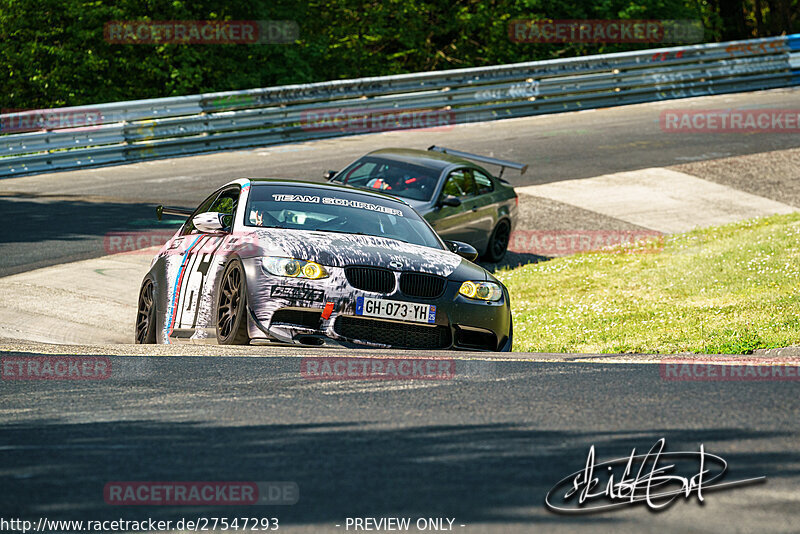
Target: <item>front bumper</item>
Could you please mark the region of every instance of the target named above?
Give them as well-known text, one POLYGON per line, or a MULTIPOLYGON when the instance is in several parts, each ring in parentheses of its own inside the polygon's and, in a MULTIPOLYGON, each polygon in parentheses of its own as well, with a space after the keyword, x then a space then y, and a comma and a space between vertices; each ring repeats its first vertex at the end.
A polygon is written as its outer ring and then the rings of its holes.
POLYGON ((511 318, 507 291, 498 302, 486 302, 469 299, 457 293, 462 281, 448 281, 442 295, 431 299, 409 297, 401 292, 397 282, 393 292, 384 294, 360 290, 350 285, 342 268, 327 267, 330 277, 319 280, 306 280, 274 276, 264 272, 258 259, 244 261, 247 278, 250 338, 255 342, 278 342, 309 345, 336 345, 352 347, 394 348, 440 350, 452 349, 498 351, 510 349, 511 318), (356 301, 359 296, 436 306, 435 322, 430 324, 384 319, 356 314, 356 301))

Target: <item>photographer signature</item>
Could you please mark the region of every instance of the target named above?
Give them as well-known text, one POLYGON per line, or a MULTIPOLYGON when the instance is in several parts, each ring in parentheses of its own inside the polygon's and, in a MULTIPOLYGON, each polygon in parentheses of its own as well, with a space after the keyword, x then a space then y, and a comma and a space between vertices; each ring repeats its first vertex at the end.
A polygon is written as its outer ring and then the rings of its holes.
POLYGON ((692 495, 696 495, 699 502, 704 502, 703 491, 726 488, 765 481, 765 476, 735 481, 712 483, 721 480, 727 470, 728 463, 719 456, 705 452, 705 446, 701 444, 698 452, 664 452, 666 440, 662 438, 655 443, 646 454, 637 455, 635 447, 629 456, 599 463, 595 463, 595 446, 590 447, 584 468, 562 479, 549 491, 545 499, 546 506, 554 512, 572 514, 602 511, 626 505, 644 503, 652 510, 665 509, 681 496, 688 500, 692 495), (690 475, 684 476, 675 473, 676 465, 680 461, 696 463, 690 475), (674 463, 660 465, 668 460, 674 463), (624 465, 624 469, 619 473, 618 468, 624 465), (636 468, 635 478, 631 476, 636 468), (563 493, 558 498, 560 488, 563 493))

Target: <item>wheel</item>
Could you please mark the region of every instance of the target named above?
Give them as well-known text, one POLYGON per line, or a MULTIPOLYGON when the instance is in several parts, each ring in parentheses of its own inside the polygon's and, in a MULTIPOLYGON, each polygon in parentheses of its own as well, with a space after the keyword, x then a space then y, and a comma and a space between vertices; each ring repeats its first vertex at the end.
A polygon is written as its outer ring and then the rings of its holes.
POLYGON ((489 262, 494 263, 501 261, 506 253, 508 247, 510 236, 510 225, 507 220, 503 220, 498 223, 493 232, 486 250, 484 254, 484 259, 489 262))
POLYGON ((238 260, 234 260, 226 267, 219 286, 217 301, 217 310, 216 333, 218 343, 222 345, 238 345, 249 344, 250 339, 247 328, 246 307, 246 297, 244 271, 241 262, 238 260))
POLYGON ((156 344, 156 338, 155 310, 154 301, 154 286, 152 280, 146 279, 143 283, 140 292, 138 302, 136 324, 136 335, 135 342, 138 344, 156 344))

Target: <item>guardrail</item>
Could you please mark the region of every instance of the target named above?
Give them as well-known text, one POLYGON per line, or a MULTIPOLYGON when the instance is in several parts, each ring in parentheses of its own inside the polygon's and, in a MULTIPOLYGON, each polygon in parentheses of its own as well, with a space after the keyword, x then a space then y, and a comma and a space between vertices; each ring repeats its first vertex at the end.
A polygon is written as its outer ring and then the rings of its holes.
MULTIPOLYGON (((800 85, 800 34, 763 39, 676 47, 486 67, 345 80, 228 92, 0 114, 0 177, 136 161, 219 150, 300 141, 358 133, 358 128, 336 126, 343 120, 418 113, 439 113, 440 125, 484 121, 661 100, 800 85), (326 125, 317 120, 322 116, 333 120, 326 125), (41 127, 35 131, 17 132, 13 131, 41 127)), ((431 126, 422 120, 417 126, 431 126)))

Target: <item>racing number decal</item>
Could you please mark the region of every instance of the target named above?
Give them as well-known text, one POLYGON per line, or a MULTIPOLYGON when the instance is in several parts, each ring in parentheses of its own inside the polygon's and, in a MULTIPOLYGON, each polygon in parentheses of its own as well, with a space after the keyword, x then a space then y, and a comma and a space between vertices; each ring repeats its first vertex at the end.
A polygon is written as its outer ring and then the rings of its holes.
POLYGON ((177 256, 180 260, 176 276, 172 285, 172 289, 168 294, 169 300, 167 318, 165 325, 165 336, 167 343, 175 327, 182 328, 197 328, 196 324, 200 307, 206 287, 206 278, 214 262, 216 252, 224 241, 220 236, 200 235, 195 237, 184 253, 177 256), (202 251, 209 248, 207 244, 212 238, 219 241, 212 245, 213 249, 209 252, 202 251))
POLYGON ((192 328, 203 327, 211 325, 197 325, 201 306, 204 301, 210 304, 213 292, 213 284, 206 284, 210 274, 214 274, 212 268, 216 258, 216 254, 223 242, 223 238, 216 236, 209 236, 208 240, 193 254, 187 269, 187 279, 182 290, 183 295, 179 297, 182 301, 180 308, 180 315, 176 321, 180 328, 192 328))

